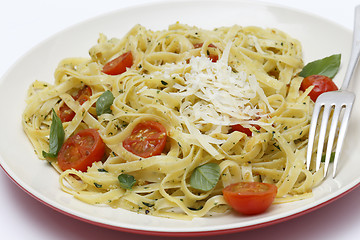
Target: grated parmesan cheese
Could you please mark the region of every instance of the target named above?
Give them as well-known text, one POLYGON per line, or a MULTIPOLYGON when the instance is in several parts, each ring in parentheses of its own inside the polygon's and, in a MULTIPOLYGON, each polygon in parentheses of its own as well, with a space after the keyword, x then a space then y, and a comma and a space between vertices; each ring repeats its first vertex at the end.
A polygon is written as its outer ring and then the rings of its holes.
POLYGON ((230 51, 231 43, 229 43, 224 50, 222 57, 216 62, 212 62, 209 58, 203 55, 199 57, 192 57, 189 63, 190 71, 185 73, 186 85, 175 84, 174 88, 178 89, 177 95, 184 97, 195 95, 198 99, 194 105, 184 101, 180 109, 181 116, 186 117, 192 122, 196 122, 204 124, 209 123, 216 125, 228 126, 235 124, 251 124, 253 120, 264 116, 262 110, 252 106, 250 100, 258 96, 266 103, 270 110, 272 110, 263 91, 253 75, 248 76, 244 71, 237 73, 233 72, 230 66, 228 66, 228 60, 230 51))

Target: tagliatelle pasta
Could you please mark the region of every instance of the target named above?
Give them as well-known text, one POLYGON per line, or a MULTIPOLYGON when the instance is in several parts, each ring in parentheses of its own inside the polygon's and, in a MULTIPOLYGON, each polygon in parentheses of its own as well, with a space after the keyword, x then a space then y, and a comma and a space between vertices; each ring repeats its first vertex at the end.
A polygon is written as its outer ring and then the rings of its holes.
POLYGON ((322 171, 308 171, 305 166, 305 154, 310 120, 313 104, 308 95, 310 89, 303 92, 299 90, 302 78, 297 75, 303 66, 301 44, 280 30, 236 26, 207 30, 177 23, 165 30, 153 31, 137 24, 121 39, 114 38, 110 39, 101 34, 97 44, 89 50, 90 58, 70 58, 62 60, 55 71, 55 84, 35 81, 29 89, 26 108, 23 114, 23 127, 39 158, 44 159, 42 151, 48 151, 52 108, 57 112, 66 104, 75 114, 71 121, 62 123, 66 139, 82 129, 97 129, 106 146, 106 153, 103 161, 97 161, 84 172, 73 169, 62 171, 55 160, 50 162, 60 174, 60 186, 64 191, 89 204, 107 204, 114 208, 121 208, 150 215, 182 219, 188 219, 226 212, 228 207, 222 195, 222 189, 232 183, 243 181, 255 181, 275 184, 279 189, 274 203, 294 201, 311 196, 311 191, 323 178, 322 171), (147 121, 160 122, 166 129, 167 139, 165 147, 161 154, 148 157, 140 157, 124 148, 123 143, 138 124, 147 121), (189 181, 195 169, 208 163, 216 163, 219 167, 220 178, 211 190, 205 191, 193 188, 189 181), (133 57, 133 65, 120 75, 108 75, 103 72, 104 64, 129 51, 133 57), (114 97, 110 112, 97 116, 95 105, 100 96, 109 89, 114 97), (88 100, 80 104, 73 96, 85 86, 90 86, 92 93, 88 100), (122 188, 117 177, 122 174, 133 176, 136 182, 131 189, 122 188), (233 125, 239 125, 251 131, 250 135, 240 131, 230 131, 233 125))

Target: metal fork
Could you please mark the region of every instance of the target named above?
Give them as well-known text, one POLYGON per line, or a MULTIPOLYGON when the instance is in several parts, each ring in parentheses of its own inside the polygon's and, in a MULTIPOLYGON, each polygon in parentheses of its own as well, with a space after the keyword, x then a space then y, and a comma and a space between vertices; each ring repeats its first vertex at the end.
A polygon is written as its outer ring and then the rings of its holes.
POLYGON ((351 92, 347 91, 349 83, 351 79, 358 61, 360 53, 360 5, 355 8, 354 30, 353 35, 352 50, 346 74, 340 90, 321 94, 316 100, 313 113, 310 127, 306 163, 308 171, 310 168, 313 148, 319 116, 322 115, 318 140, 318 145, 316 157, 316 166, 315 170, 318 171, 320 167, 323 156, 323 150, 328 127, 329 118, 332 112, 332 118, 330 128, 328 135, 328 139, 325 156, 324 177, 326 176, 331 158, 335 137, 337 137, 337 142, 335 152, 333 167, 333 176, 335 178, 338 161, 341 151, 355 98, 355 94, 351 92))

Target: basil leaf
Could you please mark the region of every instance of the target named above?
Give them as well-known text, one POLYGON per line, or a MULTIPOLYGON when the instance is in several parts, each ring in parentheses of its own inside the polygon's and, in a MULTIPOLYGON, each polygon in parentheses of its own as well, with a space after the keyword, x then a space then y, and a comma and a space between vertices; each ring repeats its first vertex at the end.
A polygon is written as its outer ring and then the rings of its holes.
POLYGON ((100 96, 96 102, 96 114, 99 116, 105 113, 110 113, 112 112, 110 108, 113 103, 114 99, 114 97, 111 91, 107 90, 100 96))
POLYGON ((218 164, 214 163, 208 163, 194 169, 190 179, 190 185, 195 189, 201 190, 204 191, 208 191, 215 187, 220 177, 220 168, 218 164))
POLYGON ((323 75, 328 77, 332 79, 337 73, 338 72, 341 60, 341 54, 335 54, 328 57, 308 63, 302 70, 299 74, 299 76, 304 77, 304 78, 311 75, 323 75))
POLYGON ((65 138, 65 134, 61 120, 57 115, 54 109, 52 109, 52 122, 50 127, 49 146, 49 151, 48 153, 44 151, 42 153, 44 158, 56 158, 58 153, 60 149, 63 144, 65 138))
POLYGON ((120 181, 120 186, 125 189, 130 189, 128 190, 132 189, 132 188, 136 181, 134 177, 132 175, 124 174, 120 174, 118 177, 119 183, 120 181))

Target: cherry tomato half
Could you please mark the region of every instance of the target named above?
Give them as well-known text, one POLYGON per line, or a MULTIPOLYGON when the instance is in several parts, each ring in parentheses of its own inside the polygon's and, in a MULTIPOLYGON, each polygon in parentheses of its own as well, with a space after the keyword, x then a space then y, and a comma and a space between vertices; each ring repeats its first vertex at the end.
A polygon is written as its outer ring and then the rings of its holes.
MULTIPOLYGON (((217 62, 218 60, 218 55, 213 54, 209 54, 209 57, 212 62, 217 62)), ((203 45, 203 43, 197 43, 193 44, 194 48, 201 48, 203 45)), ((208 46, 208 47, 213 48, 217 48, 214 44, 210 43, 208 46)))
POLYGON ((301 84, 300 90, 305 91, 308 87, 313 86, 315 87, 312 90, 309 94, 310 98, 315 102, 318 96, 323 93, 325 92, 338 90, 338 88, 333 81, 329 77, 321 75, 311 75, 305 78, 304 78, 301 84))
MULTIPOLYGON (((86 85, 81 89, 80 89, 76 95, 72 97, 74 98, 73 99, 79 102, 80 104, 81 105, 90 99, 91 94, 92 96, 92 91, 90 87, 86 85)), ((58 114, 62 122, 68 122, 70 121, 74 118, 75 114, 76 113, 65 104, 63 104, 59 109, 59 114, 58 114)))
POLYGON ((126 71, 126 68, 130 68, 132 66, 133 62, 133 57, 131 51, 129 51, 125 53, 116 58, 109 62, 104 65, 103 70, 104 73, 110 75, 118 75, 126 71))
POLYGON ((264 212, 272 203, 276 195, 277 191, 277 187, 272 184, 256 182, 239 182, 230 185, 223 189, 223 195, 227 203, 235 210, 240 213, 248 215, 258 214, 264 212))
POLYGON ((59 112, 58 114, 60 118, 61 122, 67 122, 71 121, 74 117, 75 116, 75 112, 69 107, 65 104, 64 104, 59 108, 59 112))
POLYGON ((90 99, 91 94, 92 96, 92 91, 90 87, 86 85, 81 89, 79 90, 76 96, 74 96, 74 99, 80 103, 80 105, 81 105, 90 99))
POLYGON ((80 131, 66 140, 59 151, 58 156, 58 161, 59 167, 63 170, 72 169, 79 170, 84 172, 87 171, 87 167, 91 166, 93 162, 100 161, 105 153, 105 145, 97 130, 93 129, 86 129, 80 131))
MULTIPOLYGON (((252 130, 251 132, 250 128, 246 128, 239 124, 234 125, 230 126, 230 132, 237 131, 244 133, 248 136, 252 136, 252 130)), ((252 125, 258 130, 260 130, 261 127, 257 125, 252 125)))
POLYGON ((161 154, 165 146, 167 136, 165 127, 161 123, 154 121, 148 121, 137 124, 132 132, 123 142, 123 147, 130 152, 138 156, 145 158, 161 154))

